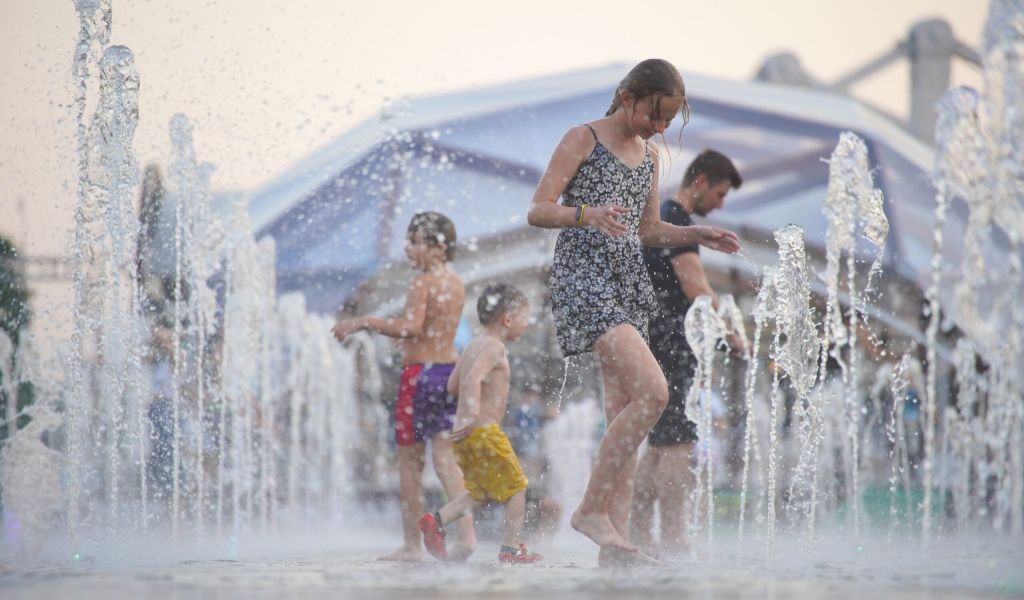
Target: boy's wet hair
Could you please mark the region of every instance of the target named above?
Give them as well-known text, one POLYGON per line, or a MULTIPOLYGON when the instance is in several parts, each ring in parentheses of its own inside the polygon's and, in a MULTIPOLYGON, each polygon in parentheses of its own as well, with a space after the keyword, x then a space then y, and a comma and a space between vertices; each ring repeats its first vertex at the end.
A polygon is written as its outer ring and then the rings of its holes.
POLYGON ((503 283, 493 283, 486 286, 479 298, 477 304, 477 312, 480 323, 486 326, 504 314, 509 313, 527 304, 527 297, 519 290, 513 286, 503 283))
POLYGON ((742 184, 742 179, 736 167, 728 157, 721 153, 711 149, 706 149, 689 164, 683 179, 682 186, 690 186, 702 174, 706 176, 708 184, 714 186, 725 180, 729 180, 733 189, 739 189, 742 184))
POLYGON ((431 211, 424 211, 413 216, 408 227, 407 232, 410 236, 416 233, 420 234, 425 243, 429 246, 441 247, 445 249, 446 260, 450 261, 454 259, 457 240, 454 223, 447 217, 439 212, 431 211))

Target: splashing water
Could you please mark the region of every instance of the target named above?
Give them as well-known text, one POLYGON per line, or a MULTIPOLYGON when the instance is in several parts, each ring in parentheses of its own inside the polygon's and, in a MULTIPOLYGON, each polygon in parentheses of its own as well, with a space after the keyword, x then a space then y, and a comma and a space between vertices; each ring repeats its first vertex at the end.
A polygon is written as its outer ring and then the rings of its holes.
POLYGON ((984 34, 984 91, 958 89, 948 92, 939 103, 935 171, 937 202, 932 278, 928 293, 925 495, 924 542, 929 543, 932 533, 931 497, 934 486, 934 457, 938 427, 940 365, 936 362, 939 329, 944 315, 971 341, 957 346, 956 376, 968 405, 958 404, 957 413, 945 420, 954 431, 971 433, 966 442, 949 444, 958 451, 962 471, 955 486, 942 481, 958 509, 958 520, 962 526, 969 515, 979 516, 996 528, 1019 534, 1024 526, 1024 451, 1020 450, 1024 434, 1024 378, 1018 365, 1024 348, 1024 311, 1019 300, 1024 291, 1024 239, 1024 159, 1021 155, 1024 121, 1020 108, 1024 100, 1024 4, 1018 1, 993 1, 984 34), (945 213, 958 201, 969 210, 962 255, 952 299, 942 298, 945 213), (980 498, 975 495, 980 484, 990 491, 980 498))
POLYGON ((139 178, 132 143, 138 119, 139 79, 131 49, 107 45, 112 21, 110 3, 79 1, 80 39, 75 51, 80 169, 74 233, 74 328, 68 349, 54 357, 40 356, 31 335, 24 333, 14 358, 0 338, 0 376, 5 387, 31 384, 35 401, 14 418, 28 420, 4 445, 0 465, 6 524, 29 562, 48 539, 60 539, 76 557, 127 546, 127 539, 111 545, 112 536, 178 541, 186 523, 197 538, 230 530, 235 539, 249 531, 271 531, 285 524, 337 522, 350 502, 350 442, 357 434, 349 415, 356 410, 353 354, 330 338, 330 318, 308 314, 302 297, 276 297, 273 243, 256 244, 241 200, 218 208, 208 183, 212 167, 196 160, 189 120, 180 114, 171 121, 172 154, 164 208, 174 210, 173 246, 150 249, 174 256, 173 273, 168 280, 170 315, 150 314, 154 282, 140 270, 140 227, 132 201, 139 178), (92 70, 99 74, 94 113, 86 117, 92 70), (55 530, 64 522, 67 538, 55 530))
MULTIPOLYGON (((226 538, 343 518, 351 495, 350 441, 355 438, 355 350, 332 342, 327 318, 309 314, 302 295, 277 295, 273 241, 255 242, 242 202, 222 202, 210 190, 211 167, 196 160, 190 122, 181 114, 172 119, 167 206, 174 211, 173 305, 168 354, 151 350, 160 333, 142 308, 144 292, 134 265, 138 227, 131 200, 139 175, 131 149, 138 113, 139 80, 128 48, 108 47, 112 20, 109 1, 77 2, 82 33, 75 51, 80 172, 75 238, 75 331, 66 355, 40 357, 27 336, 13 359, 0 337, 0 375, 8 392, 24 381, 35 385, 37 403, 12 417, 32 418, 3 448, 0 467, 9 530, 29 551, 64 519, 75 551, 95 550, 119 532, 151 539, 226 538), (90 84, 97 88, 95 115, 86 116, 90 84)), ((986 91, 954 90, 940 107, 936 161, 937 213, 924 368, 909 352, 874 373, 861 348, 868 304, 877 301, 888 232, 881 193, 873 187, 866 145, 854 135, 843 134, 830 160, 823 312, 813 302, 802 231, 793 226, 778 230, 779 263, 766 267, 752 313, 754 327, 743 385, 745 418, 738 518, 738 555, 749 547, 773 561, 779 530, 801 531, 814 543, 818 529, 834 524, 843 536, 861 542, 867 476, 879 474, 887 495, 888 539, 919 524, 925 544, 940 530, 934 510, 948 499, 951 530, 988 529, 1020 534, 1024 517, 1024 377, 1018 364, 1024 348, 1023 239, 1021 50, 1024 28, 1021 3, 995 2, 986 33, 986 91), (942 255, 947 213, 962 205, 969 212, 962 265, 951 265, 942 255), (939 365, 941 336, 959 334, 953 365, 939 365), (940 383, 949 374, 956 383, 956 403, 940 383), (942 280, 950 267, 964 272, 954 286, 942 280), (768 356, 760 356, 762 337, 771 340, 768 356)), ((746 340, 742 314, 732 297, 721 296, 717 311, 703 298, 686 317, 686 333, 699 363, 689 401, 703 441, 714 437, 710 396, 730 363, 715 352, 731 331, 746 340)), ((579 498, 600 429, 601 409, 593 399, 569 404, 548 433, 556 497, 579 498)), ((703 529, 710 555, 716 529, 715 463, 708 443, 696 453, 693 530, 703 529)), ((385 160, 369 168, 376 173, 403 171, 412 160, 451 169, 451 157, 442 150, 413 154, 411 134, 393 129, 385 160)), ((393 199, 405 199, 410 192, 389 178, 382 188, 393 199)))
POLYGON ((219 268, 225 236, 222 226, 211 216, 209 184, 213 166, 196 162, 192 139, 192 126, 185 115, 178 114, 173 117, 170 124, 172 151, 166 199, 175 211, 175 270, 173 346, 172 447, 172 536, 176 538, 181 515, 182 397, 182 392, 187 389, 194 402, 189 408, 194 450, 194 460, 191 477, 194 487, 192 511, 197 532, 202 533, 205 520, 204 509, 207 504, 203 443, 209 434, 210 419, 208 413, 211 368, 207 368, 209 351, 208 342, 215 333, 216 294, 209 282, 219 268))
POLYGON ((138 119, 139 80, 131 51, 121 45, 105 49, 99 63, 100 87, 96 110, 86 134, 84 152, 80 159, 84 167, 76 215, 75 244, 76 257, 73 348, 69 405, 71 428, 69 435, 69 527, 74 537, 84 512, 84 518, 114 530, 125 516, 121 506, 121 455, 140 457, 140 431, 129 435, 126 414, 136 408, 142 396, 141 363, 136 349, 141 346, 141 325, 135 285, 134 240, 139 230, 132 207, 132 194, 138 172, 131 146, 138 119), (98 511, 89 481, 102 480, 102 496, 110 500, 103 517, 98 511), (93 387, 105 402, 93 402, 90 393, 93 387), (98 435, 89 435, 90 422, 99 426, 98 435), (95 361, 98 368, 86 373, 85 363, 95 361), (95 458, 96 472, 89 467, 86 457, 95 458))
MULTIPOLYGON (((775 364, 770 398, 772 421, 771 425, 768 473, 768 497, 769 505, 767 554, 771 555, 776 525, 775 500, 777 496, 779 439, 777 429, 777 421, 780 408, 778 398, 781 377, 785 376, 797 393, 798 432, 803 450, 791 487, 794 491, 813 487, 813 477, 808 474, 806 453, 813 447, 810 438, 813 422, 813 406, 809 404, 809 391, 815 380, 818 344, 816 331, 810 312, 810 292, 802 230, 793 224, 774 232, 779 248, 779 263, 773 271, 773 278, 769 284, 773 289, 775 329, 771 357, 775 364)), ((792 497, 795 502, 799 495, 793 493, 792 497)))
POLYGON ((794 224, 775 232, 775 239, 779 246, 779 263, 776 268, 773 283, 775 290, 774 299, 776 303, 775 314, 780 332, 784 338, 777 347, 777 354, 773 357, 801 397, 806 397, 816 378, 818 340, 810 309, 810 290, 804 249, 803 230, 794 224))
MULTIPOLYGON (((754 420, 755 411, 754 400, 758 369, 760 365, 758 355, 762 331, 769 317, 767 309, 770 303, 775 303, 771 296, 774 290, 770 283, 774 278, 774 270, 770 267, 764 267, 762 273, 762 284, 757 295, 753 312, 754 328, 744 387, 745 409, 746 418, 744 426, 741 484, 738 531, 738 547, 743 548, 747 508, 748 484, 753 456, 758 444, 757 432, 759 428, 754 420)), ((760 515, 760 511, 756 509, 755 514, 760 515)))
MULTIPOLYGON (((786 522, 793 526, 802 522, 807 537, 813 540, 821 495, 837 498, 838 490, 828 488, 817 474, 846 466, 852 494, 853 532, 860 532, 860 438, 858 427, 862 411, 857 374, 857 329, 866 312, 866 301, 879 274, 888 224, 883 214, 881 193, 873 188, 867 164, 867 151, 862 139, 844 132, 830 160, 830 184, 824 210, 829 221, 826 270, 824 274, 827 298, 824 318, 820 326, 815 319, 802 230, 793 224, 774 232, 779 248, 779 264, 765 273, 754 309, 755 331, 754 352, 758 347, 762 329, 770 322, 775 326, 769 355, 773 362, 767 423, 759 426, 767 429, 766 500, 766 558, 771 560, 778 518, 776 508, 780 496, 780 475, 788 480, 785 496, 786 522), (783 379, 789 384, 794 396, 785 409, 792 412, 796 459, 791 471, 782 474, 781 449, 793 445, 784 441, 779 430, 783 379), (858 288, 855 267, 858 234, 873 244, 876 250, 863 292, 858 288), (846 299, 849 306, 849 326, 843 318, 840 302, 841 258, 846 255, 846 299), (836 358, 844 368, 842 384, 829 377, 828 358, 836 358), (838 351, 840 344, 848 348, 844 361, 838 351), (827 440, 832 444, 822 452, 822 440, 827 440), (834 461, 837 454, 842 457, 840 464, 834 461)), ((755 389, 757 357, 751 359, 745 385, 747 416, 744 438, 739 540, 744 534, 751 451, 760 435, 756 431, 755 389)))
POLYGON ((819 343, 810 302, 810 291, 802 229, 791 225, 776 232, 775 236, 779 246, 779 261, 772 284, 775 288, 775 302, 776 337, 774 359, 778 370, 785 374, 796 392, 795 409, 799 442, 801 449, 799 462, 790 485, 790 510, 802 512, 809 521, 813 516, 813 492, 815 485, 816 452, 817 448, 816 438, 820 419, 818 406, 812 401, 811 388, 816 381, 819 343))
POLYGON ((694 485, 691 491, 691 504, 694 508, 690 521, 690 531, 697 529, 696 516, 702 501, 706 502, 706 530, 709 548, 713 539, 714 513, 714 477, 711 453, 712 418, 711 411, 712 364, 716 347, 726 334, 725 324, 713 307, 711 297, 704 295, 695 299, 685 317, 684 324, 686 339, 697 360, 693 383, 687 393, 686 406, 699 407, 694 418, 697 424, 698 436, 704 441, 698 451, 694 485))
POLYGON ((880 192, 873 186, 865 143, 852 134, 843 134, 830 160, 830 182, 824 210, 829 224, 824 273, 824 313, 819 323, 811 303, 802 238, 797 227, 778 230, 779 265, 765 271, 753 311, 754 346, 745 382, 746 421, 743 439, 738 541, 742 552, 752 514, 768 561, 772 561, 777 525, 802 526, 813 542, 816 519, 824 514, 846 524, 843 532, 859 540, 865 523, 864 499, 880 458, 886 466, 888 538, 891 544, 897 531, 917 531, 926 546, 935 534, 935 509, 944 505, 950 532, 985 527, 1019 536, 1024 512, 1021 502, 1024 491, 1024 405, 1019 358, 1022 354, 1022 220, 1024 201, 1021 146, 1022 64, 1024 5, 998 1, 993 6, 986 45, 986 93, 954 89, 940 105, 936 167, 937 193, 932 283, 926 293, 930 321, 926 332, 924 366, 909 352, 891 363, 892 350, 882 347, 880 367, 865 361, 864 335, 879 347, 867 327, 867 304, 877 301, 888 230, 880 192), (968 210, 962 266, 950 265, 943 255, 948 213, 957 201, 968 210), (767 326, 773 328, 769 356, 775 362, 764 387, 758 385, 760 336, 767 326), (959 337, 953 365, 940 365, 939 332, 959 337), (938 387, 950 368, 956 378, 953 390, 938 387), (751 503, 751 485, 765 496, 765 504, 751 503), (787 519, 780 522, 775 506, 782 501, 787 519), (858 263, 866 258, 872 266, 858 275, 858 263), (956 273, 955 285, 942 285, 949 273, 956 273))
MULTIPOLYGON (((731 293, 718 297, 716 309, 710 296, 698 296, 684 318, 684 331, 687 341, 697 360, 692 386, 687 392, 686 405, 697 408, 693 417, 700 442, 697 446, 696 463, 692 468, 695 484, 690 491, 688 529, 692 535, 703 526, 709 548, 713 545, 714 538, 715 496, 716 473, 714 468, 713 439, 718 434, 714 431, 713 408, 716 397, 712 390, 716 360, 715 350, 729 347, 730 343, 738 343, 744 351, 748 350, 745 327, 742 314, 731 293), (703 525, 697 523, 702 512, 704 517, 703 525)), ((727 355, 721 367, 723 371, 728 369, 731 356, 727 355)), ((722 397, 723 404, 729 399, 722 397)), ((719 383, 719 389, 725 388, 719 383)))
MULTIPOLYGON (((889 225, 882 209, 883 201, 881 192, 873 187, 866 144, 853 133, 844 132, 829 161, 830 171, 828 194, 825 203, 825 213, 828 220, 826 285, 828 289, 825 336, 822 342, 818 376, 824 382, 827 355, 832 352, 829 333, 836 344, 846 344, 847 350, 846 359, 838 361, 844 368, 843 404, 847 414, 847 434, 849 441, 849 471, 854 499, 860 499, 860 425, 862 408, 858 396, 859 378, 858 365, 860 358, 857 347, 860 322, 866 318, 866 298, 871 295, 873 283, 880 271, 889 225), (856 278, 857 233, 874 245, 874 257, 863 292, 859 290, 856 278), (842 254, 846 254, 846 276, 849 314, 848 325, 843 322, 841 308, 837 305, 840 274, 839 266, 842 254)), ((853 508, 854 530, 859 535, 861 528, 861 508, 859 500, 855 500, 853 508)))

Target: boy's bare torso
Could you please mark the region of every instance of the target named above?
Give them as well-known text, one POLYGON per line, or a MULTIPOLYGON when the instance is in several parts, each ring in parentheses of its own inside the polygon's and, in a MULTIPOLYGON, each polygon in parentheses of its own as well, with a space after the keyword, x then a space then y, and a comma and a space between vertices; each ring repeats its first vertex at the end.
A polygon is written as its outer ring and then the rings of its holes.
MULTIPOLYGON (((459 390, 463 389, 463 379, 468 377, 474 366, 483 354, 498 354, 500 358, 481 380, 478 424, 482 426, 491 423, 501 423, 505 414, 509 391, 510 369, 504 344, 495 338, 485 335, 479 335, 464 350, 455 371, 451 375, 459 384, 459 390)), ((464 402, 460 391, 458 411, 462 410, 464 402)), ((459 414, 457 413, 455 422, 459 422, 459 414)))
POLYGON ((460 321, 465 299, 465 290, 461 278, 451 270, 443 269, 432 272, 424 273, 414 279, 412 287, 425 291, 425 314, 421 334, 403 340, 404 349, 403 364, 430 363, 454 363, 459 358, 453 342, 460 321))

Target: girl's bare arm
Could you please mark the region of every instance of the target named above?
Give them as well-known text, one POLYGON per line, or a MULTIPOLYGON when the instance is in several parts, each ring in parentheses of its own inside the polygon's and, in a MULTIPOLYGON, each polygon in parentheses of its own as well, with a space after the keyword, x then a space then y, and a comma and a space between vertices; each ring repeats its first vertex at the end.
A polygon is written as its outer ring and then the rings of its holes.
MULTIPOLYGON (((545 228, 562 228, 581 226, 576 220, 577 208, 558 205, 558 199, 580 166, 595 148, 595 142, 588 128, 584 126, 577 126, 567 132, 557 146, 539 183, 528 211, 527 220, 530 225, 545 228)), ((613 205, 589 206, 583 213, 583 226, 590 226, 614 236, 627 234, 627 228, 616 219, 627 211, 624 207, 613 205)), ((596 204, 601 199, 595 199, 596 204)))

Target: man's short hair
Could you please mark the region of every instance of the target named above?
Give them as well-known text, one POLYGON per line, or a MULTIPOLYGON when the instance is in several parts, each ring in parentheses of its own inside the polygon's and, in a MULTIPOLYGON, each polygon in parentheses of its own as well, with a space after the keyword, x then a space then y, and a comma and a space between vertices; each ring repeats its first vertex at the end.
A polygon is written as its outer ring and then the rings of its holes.
POLYGON ((742 179, 736 167, 728 157, 721 153, 711 149, 706 149, 692 161, 685 172, 682 185, 687 186, 692 185, 701 174, 705 175, 710 186, 716 185, 725 180, 729 180, 733 189, 739 189, 742 184, 742 179))
POLYGON ((477 301, 477 312, 479 320, 482 325, 488 325, 504 314, 509 313, 529 303, 526 296, 519 290, 513 286, 503 283, 491 283, 486 286, 477 301))
POLYGON ((454 223, 447 217, 439 212, 431 211, 424 211, 413 216, 408 227, 407 234, 412 235, 418 232, 428 246, 442 247, 445 251, 446 260, 450 261, 454 259, 457 240, 454 223))

